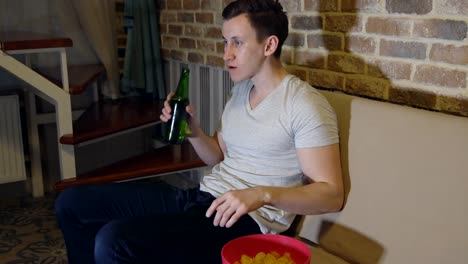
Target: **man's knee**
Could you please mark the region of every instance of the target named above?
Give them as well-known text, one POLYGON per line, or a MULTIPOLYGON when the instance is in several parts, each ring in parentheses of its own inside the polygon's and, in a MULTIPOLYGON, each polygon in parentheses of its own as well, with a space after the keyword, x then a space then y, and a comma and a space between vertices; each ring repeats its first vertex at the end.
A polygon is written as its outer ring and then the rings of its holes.
POLYGON ((61 215, 67 211, 72 207, 72 205, 77 203, 77 201, 80 201, 80 194, 77 188, 70 188, 61 192, 58 196, 55 201, 55 211, 57 215, 61 215))
POLYGON ((125 258, 126 251, 124 246, 125 242, 123 238, 119 235, 120 233, 120 225, 118 220, 107 223, 101 228, 97 234, 95 238, 95 245, 94 252, 95 260, 97 264, 104 263, 113 263, 112 261, 119 256, 125 258))
POLYGON ((100 229, 95 238, 95 243, 94 254, 96 263, 105 263, 105 261, 109 261, 111 256, 111 252, 113 249, 113 244, 115 241, 116 236, 115 232, 115 228, 111 222, 105 225, 100 229))

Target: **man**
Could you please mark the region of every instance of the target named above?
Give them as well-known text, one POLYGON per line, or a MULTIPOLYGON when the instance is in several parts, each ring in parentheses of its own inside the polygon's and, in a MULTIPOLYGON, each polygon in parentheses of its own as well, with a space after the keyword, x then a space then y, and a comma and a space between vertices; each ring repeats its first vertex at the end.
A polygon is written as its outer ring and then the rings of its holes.
MULTIPOLYGON (((236 84, 223 113, 220 127, 213 137, 204 134, 189 105, 190 142, 205 163, 214 166, 212 172, 203 178, 199 188, 186 191, 170 188, 155 184, 126 183, 79 187, 67 190, 59 196, 56 204, 57 218, 65 237, 70 263, 92 263, 93 259, 98 263, 219 263, 222 245, 239 236, 258 233, 279 233, 288 230, 296 214, 318 214, 340 210, 343 202, 343 186, 340 165, 337 124, 335 114, 325 99, 313 88, 306 83, 287 73, 280 62, 281 48, 288 34, 288 18, 277 0, 238 0, 229 4, 223 11, 224 21, 222 31, 225 44, 224 60, 231 77, 236 84)), ((171 118, 170 93, 161 114, 161 120, 166 122, 171 118)))

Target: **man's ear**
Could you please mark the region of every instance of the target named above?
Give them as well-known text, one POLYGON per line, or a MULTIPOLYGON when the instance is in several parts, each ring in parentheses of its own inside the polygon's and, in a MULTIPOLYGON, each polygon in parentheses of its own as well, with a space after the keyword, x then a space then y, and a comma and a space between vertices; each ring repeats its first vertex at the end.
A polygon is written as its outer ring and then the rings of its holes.
POLYGON ((279 41, 277 36, 273 35, 270 36, 265 39, 265 46, 264 55, 267 56, 274 54, 274 53, 278 47, 278 45, 279 41))

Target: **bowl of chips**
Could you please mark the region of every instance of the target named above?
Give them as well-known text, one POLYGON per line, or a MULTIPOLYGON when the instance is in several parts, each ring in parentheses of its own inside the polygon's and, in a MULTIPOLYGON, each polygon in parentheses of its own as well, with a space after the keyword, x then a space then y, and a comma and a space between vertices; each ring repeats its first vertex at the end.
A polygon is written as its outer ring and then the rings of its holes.
POLYGON ((254 235, 248 235, 234 239, 224 245, 221 252, 223 264, 309 264, 311 258, 310 251, 306 244, 298 240, 288 236, 268 234, 256 234, 254 235))

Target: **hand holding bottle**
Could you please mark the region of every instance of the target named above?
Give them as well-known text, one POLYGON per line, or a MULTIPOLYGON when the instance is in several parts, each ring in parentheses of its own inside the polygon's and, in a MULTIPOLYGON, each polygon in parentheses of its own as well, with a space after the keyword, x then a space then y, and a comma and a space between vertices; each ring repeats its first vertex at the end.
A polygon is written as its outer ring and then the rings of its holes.
MULTIPOLYGON (((189 127, 189 129, 191 133, 190 134, 186 134, 187 137, 194 137, 198 134, 195 132, 201 129, 199 123, 198 119, 195 117, 195 113, 194 109, 192 105, 188 105, 185 109, 188 115, 187 118, 187 123, 189 127)), ((172 91, 171 91, 164 102, 164 106, 162 110, 162 112, 160 116, 160 120, 165 123, 167 123, 172 117, 171 98, 176 94, 172 91)))
MULTIPOLYGON (((165 124, 164 137, 165 141, 171 144, 181 144, 185 139, 185 132, 187 128, 187 122, 188 114, 186 110, 189 103, 188 89, 189 83, 189 76, 190 70, 187 68, 183 68, 181 73, 176 92, 172 94, 169 94, 167 102, 165 102, 165 110, 167 103, 169 104, 170 109, 166 110, 166 114, 172 114, 171 118, 167 118, 167 115, 162 117, 167 120, 165 124)), ((165 114, 163 109, 163 115, 165 114)))
POLYGON ((171 98, 174 96, 174 92, 172 90, 167 96, 165 101, 164 102, 164 106, 162 110, 162 112, 159 119, 165 123, 169 121, 172 117, 172 109, 170 105, 171 98))
POLYGON ((167 97, 160 118, 165 124, 164 140, 171 144, 179 144, 183 142, 187 136, 196 136, 200 130, 199 123, 194 117, 194 113, 193 109, 189 104, 188 88, 189 84, 189 76, 190 70, 187 68, 183 68, 180 77, 176 92, 170 92, 167 97))

